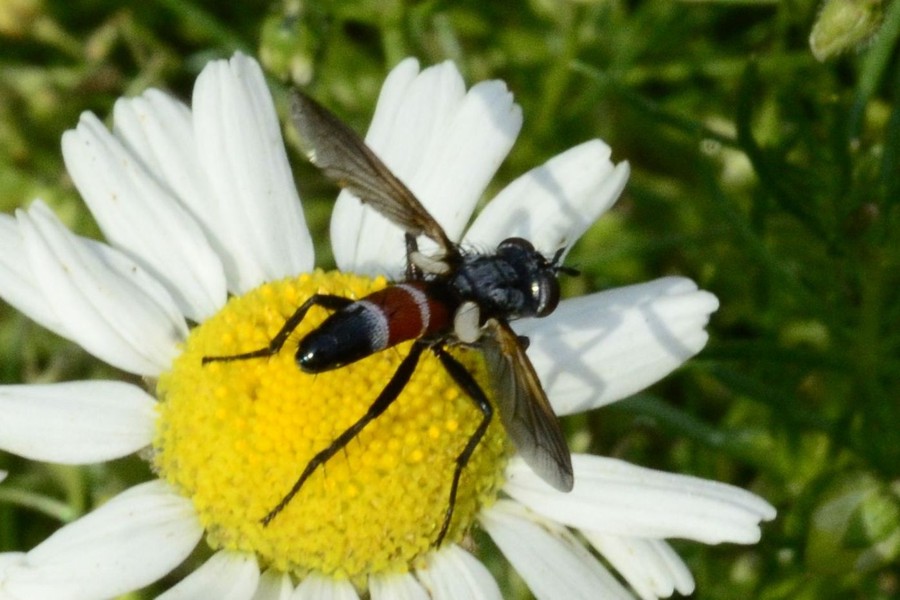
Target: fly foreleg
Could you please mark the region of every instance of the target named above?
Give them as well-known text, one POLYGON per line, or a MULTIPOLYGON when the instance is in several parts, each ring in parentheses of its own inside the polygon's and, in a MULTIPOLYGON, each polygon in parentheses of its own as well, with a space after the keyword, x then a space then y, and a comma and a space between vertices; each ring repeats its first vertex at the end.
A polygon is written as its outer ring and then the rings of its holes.
POLYGON ((282 327, 270 341, 268 345, 259 349, 239 354, 219 356, 203 356, 202 364, 207 364, 211 362, 225 362, 258 358, 269 357, 278 353, 289 337, 302 321, 312 306, 319 306, 334 311, 339 310, 351 304, 353 300, 345 297, 327 294, 315 294, 306 301, 287 319, 282 327))
POLYGON ((414 372, 423 351, 427 345, 417 340, 413 345, 409 353, 403 360, 379 395, 364 415, 336 438, 324 449, 315 455, 309 462, 300 476, 291 489, 282 499, 261 521, 264 526, 268 525, 287 505, 300 490, 303 485, 318 467, 324 464, 351 441, 358 436, 365 427, 384 412, 397 398, 409 381, 414 372))
POLYGON ((440 546, 449 529, 455 505, 459 482, 463 471, 479 443, 484 436, 492 418, 493 408, 483 390, 468 370, 456 359, 445 350, 443 346, 437 345, 433 350, 446 370, 455 382, 473 401, 482 413, 482 419, 457 458, 451 486, 448 506, 441 529, 435 542, 435 546, 440 546))

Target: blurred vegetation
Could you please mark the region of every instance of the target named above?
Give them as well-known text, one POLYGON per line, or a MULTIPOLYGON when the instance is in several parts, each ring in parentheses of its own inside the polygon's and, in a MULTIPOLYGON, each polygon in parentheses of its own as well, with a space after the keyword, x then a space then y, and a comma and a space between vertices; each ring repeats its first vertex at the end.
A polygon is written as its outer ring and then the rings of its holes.
MULTIPOLYGON (((692 277, 721 299, 707 350, 680 371, 646 393, 567 423, 585 448, 645 465, 734 483, 767 497, 780 511, 757 545, 708 547, 693 543, 676 543, 697 578, 696 599, 895 598, 900 592, 900 351, 900 214, 899 1, 833 0, 824 8, 812 0, 627 1, 587 0, 492 3, 471 1, 220 2, 173 0, 122 3, 109 0, 3 0, 0 4, 0 202, 5 213, 40 196, 80 233, 96 231, 62 164, 58 140, 85 109, 107 117, 116 98, 157 85, 189 100, 193 79, 208 60, 241 50, 261 57, 282 110, 288 85, 305 85, 358 129, 365 129, 385 71, 409 54, 428 64, 454 59, 470 83, 487 78, 505 79, 523 108, 525 124, 518 142, 495 181, 494 192, 515 175, 592 136, 612 144, 615 160, 630 160, 634 173, 622 201, 583 238, 569 260, 585 272, 570 294, 627 284, 675 273, 692 277)), ((63 523, 148 475, 138 458, 87 468, 39 465, 3 454, 0 467, 12 473, 0 490, 0 550, 27 550, 63 523)), ((0 367, 4 383, 51 381, 110 375, 111 370, 4 306, 0 307, 0 367)), ((318 233, 320 255, 327 267, 327 224, 334 188, 297 160, 308 220, 318 233)))

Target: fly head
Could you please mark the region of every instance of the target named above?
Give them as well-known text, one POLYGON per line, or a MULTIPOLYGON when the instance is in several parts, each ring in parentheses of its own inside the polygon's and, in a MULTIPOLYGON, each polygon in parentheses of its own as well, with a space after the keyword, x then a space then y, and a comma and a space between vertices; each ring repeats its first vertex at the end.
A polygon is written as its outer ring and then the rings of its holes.
POLYGON ((559 268, 556 264, 557 256, 552 261, 548 260, 526 239, 514 237, 502 241, 497 248, 497 256, 503 258, 516 269, 518 282, 525 304, 516 316, 526 316, 545 317, 554 311, 561 297, 557 275, 559 268))

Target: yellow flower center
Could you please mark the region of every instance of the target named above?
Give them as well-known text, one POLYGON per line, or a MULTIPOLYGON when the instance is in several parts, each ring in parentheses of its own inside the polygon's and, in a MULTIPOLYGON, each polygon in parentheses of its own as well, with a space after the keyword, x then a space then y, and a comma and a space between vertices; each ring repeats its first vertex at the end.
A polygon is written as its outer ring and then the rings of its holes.
MULTIPOLYGON (((391 377, 409 350, 409 342, 336 370, 313 375, 300 372, 294 358, 297 342, 326 318, 328 311, 314 306, 279 353, 271 357, 202 364, 202 357, 237 354, 264 347, 300 304, 316 292, 359 298, 385 286, 387 282, 344 274, 317 272, 266 284, 241 297, 232 298, 221 312, 194 329, 171 370, 159 378, 160 403, 153 464, 162 477, 191 499, 207 532, 209 546, 255 553, 262 564, 303 577, 311 571, 361 582, 368 573, 411 570, 433 548, 447 512, 455 461, 476 428, 482 414, 467 395, 457 387, 431 352, 424 353, 415 374, 394 403, 344 448, 313 473, 286 507, 266 526, 260 521, 284 498, 311 459, 362 416, 391 377)), ((495 499, 511 448, 496 417, 463 472, 446 542, 459 541, 473 523, 477 510, 495 499)), ((477 353, 456 348, 450 351, 482 381, 484 368, 477 353)))

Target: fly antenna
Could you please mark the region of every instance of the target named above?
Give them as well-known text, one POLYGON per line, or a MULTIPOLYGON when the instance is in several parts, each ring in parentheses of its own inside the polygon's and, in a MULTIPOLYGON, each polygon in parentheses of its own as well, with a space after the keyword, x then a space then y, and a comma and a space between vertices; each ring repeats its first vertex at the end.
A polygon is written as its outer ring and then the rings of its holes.
POLYGON ((550 262, 554 272, 564 274, 570 276, 580 276, 580 270, 560 264, 562 259, 563 254, 566 250, 566 246, 561 246, 554 254, 550 262))

